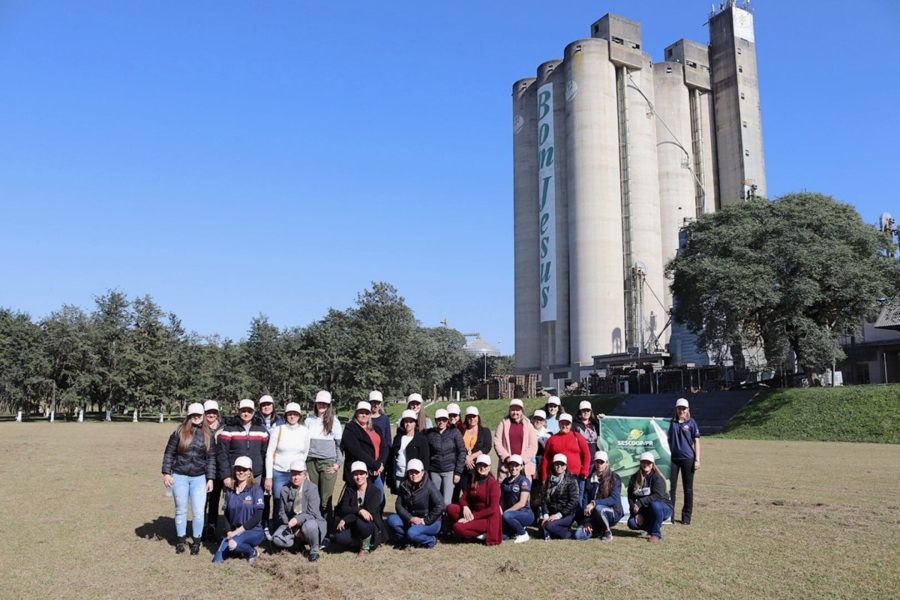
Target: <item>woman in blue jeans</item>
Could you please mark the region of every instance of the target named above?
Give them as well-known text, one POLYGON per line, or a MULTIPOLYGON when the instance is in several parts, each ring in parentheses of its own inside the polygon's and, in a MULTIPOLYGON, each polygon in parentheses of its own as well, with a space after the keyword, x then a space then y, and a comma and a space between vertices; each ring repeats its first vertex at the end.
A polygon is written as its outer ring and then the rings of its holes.
POLYGON ((410 545, 426 548, 433 548, 436 542, 436 537, 441 528, 441 519, 445 506, 442 495, 433 482, 426 476, 424 464, 419 458, 410 460, 406 467, 406 478, 399 484, 395 506, 396 514, 389 515, 386 521, 388 529, 392 532, 398 550, 410 545))
POLYGON ((179 555, 185 551, 188 505, 190 502, 192 517, 192 533, 191 556, 199 553, 204 523, 206 497, 208 492, 212 490, 216 467, 215 462, 216 457, 214 436, 205 421, 203 404, 193 402, 188 408, 188 415, 179 427, 171 435, 165 448, 162 466, 163 481, 166 488, 171 489, 175 502, 175 521, 177 540, 175 550, 179 555))
POLYGON ((652 452, 646 452, 640 455, 640 465, 638 471, 631 477, 628 487, 628 497, 631 515, 628 521, 628 527, 633 530, 643 530, 649 534, 648 542, 658 542, 661 538, 661 526, 664 521, 672 516, 672 508, 669 497, 666 491, 666 483, 665 479, 655 464, 655 460, 652 452))
POLYGON ((581 526, 575 531, 575 538, 579 540, 587 540, 594 536, 600 536, 601 540, 607 542, 612 541, 611 527, 619 522, 624 515, 621 503, 621 481, 619 476, 613 472, 610 466, 607 452, 599 449, 594 455, 593 469, 586 482, 582 503, 584 507, 581 517, 581 526))
POLYGON ((256 548, 265 538, 262 522, 265 503, 263 489, 255 483, 252 473, 252 459, 242 455, 235 460, 233 468, 234 487, 225 490, 224 515, 227 526, 227 532, 213 559, 213 563, 222 563, 227 558, 235 556, 245 556, 251 565, 259 555, 256 548))
POLYGON ((506 466, 510 473, 501 484, 501 504, 504 536, 514 537, 514 543, 520 543, 527 542, 530 538, 524 527, 532 524, 534 520, 534 513, 530 506, 531 481, 523 472, 523 460, 521 456, 515 454, 508 457, 506 466))

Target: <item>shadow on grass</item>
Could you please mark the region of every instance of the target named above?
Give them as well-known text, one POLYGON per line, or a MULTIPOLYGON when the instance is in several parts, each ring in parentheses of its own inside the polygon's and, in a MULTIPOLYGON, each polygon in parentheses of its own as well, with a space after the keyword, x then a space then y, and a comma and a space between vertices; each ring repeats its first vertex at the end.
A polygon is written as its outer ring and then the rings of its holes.
POLYGON ((745 427, 754 428, 762 427, 771 419, 775 417, 778 410, 791 402, 790 395, 782 390, 772 390, 761 393, 730 419, 727 426, 720 433, 728 434, 745 427))
POLYGON ((177 542, 174 518, 162 516, 153 521, 143 524, 135 529, 135 535, 140 538, 150 540, 163 540, 173 545, 177 542))

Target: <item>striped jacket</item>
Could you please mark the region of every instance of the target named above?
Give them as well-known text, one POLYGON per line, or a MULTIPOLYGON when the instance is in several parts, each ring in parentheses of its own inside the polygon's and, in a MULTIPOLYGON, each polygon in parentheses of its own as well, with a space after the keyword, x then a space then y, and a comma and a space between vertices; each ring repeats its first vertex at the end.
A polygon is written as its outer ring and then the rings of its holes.
POLYGON ((252 461, 252 470, 255 481, 259 483, 265 474, 265 460, 268 447, 269 435, 265 427, 254 422, 247 431, 242 425, 230 423, 221 430, 217 437, 218 475, 223 478, 232 477, 232 467, 236 459, 241 456, 248 456, 252 461))

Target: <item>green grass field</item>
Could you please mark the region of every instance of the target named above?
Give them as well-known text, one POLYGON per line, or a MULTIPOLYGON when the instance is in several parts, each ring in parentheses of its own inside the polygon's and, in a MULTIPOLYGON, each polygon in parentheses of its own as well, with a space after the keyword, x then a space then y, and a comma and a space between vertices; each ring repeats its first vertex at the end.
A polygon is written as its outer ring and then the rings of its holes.
POLYGON ((817 441, 868 442, 900 444, 900 385, 874 385, 831 388, 781 389, 768 392, 748 405, 733 418, 721 437, 768 440, 787 439, 817 441))
POLYGON ((196 557, 174 555, 173 503, 164 494, 159 473, 162 451, 173 424, 1 423, 7 487, 4 518, 0 520, 2 596, 36 598, 208 597, 213 598, 458 598, 462 597, 599 598, 725 597, 734 598, 897 598, 900 594, 900 484, 896 478, 900 447, 886 444, 749 441, 711 438, 704 441, 703 468, 696 477, 694 526, 666 526, 661 544, 650 545, 619 524, 614 543, 534 540, 524 544, 488 548, 473 544, 440 544, 433 551, 381 548, 362 561, 352 553, 326 554, 315 566, 292 554, 264 554, 253 568, 240 560, 212 566, 209 548, 196 557))

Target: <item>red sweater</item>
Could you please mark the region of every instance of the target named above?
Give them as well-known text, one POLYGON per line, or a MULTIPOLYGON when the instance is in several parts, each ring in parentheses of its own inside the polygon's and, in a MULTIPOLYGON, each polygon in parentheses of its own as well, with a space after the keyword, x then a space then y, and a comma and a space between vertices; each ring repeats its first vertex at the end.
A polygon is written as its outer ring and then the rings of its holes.
POLYGON ((573 475, 588 476, 591 464, 590 452, 584 437, 579 433, 572 431, 566 433, 558 433, 553 435, 547 440, 541 465, 541 481, 547 481, 548 464, 552 463, 554 455, 560 453, 567 457, 567 471, 573 475))
POLYGON ((472 511, 474 520, 487 519, 486 546, 501 544, 502 538, 502 512, 500 506, 501 489, 498 481, 493 475, 489 475, 485 481, 480 482, 476 489, 472 490, 467 486, 462 490, 459 503, 463 507, 467 506, 472 511))

